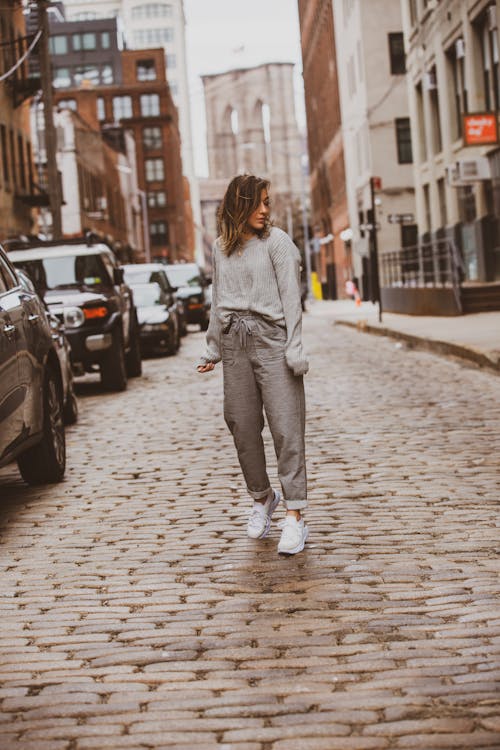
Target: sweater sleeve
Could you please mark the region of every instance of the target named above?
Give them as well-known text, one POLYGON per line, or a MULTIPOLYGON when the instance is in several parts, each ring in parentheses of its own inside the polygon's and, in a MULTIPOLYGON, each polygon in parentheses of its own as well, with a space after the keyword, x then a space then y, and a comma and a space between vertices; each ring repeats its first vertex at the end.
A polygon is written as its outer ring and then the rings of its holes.
POLYGON ((302 314, 300 284, 300 254, 297 248, 285 232, 280 232, 275 241, 271 244, 270 251, 285 319, 287 334, 287 339, 285 356, 287 364, 296 376, 307 374, 309 365, 302 346, 302 314))
POLYGON ((221 325, 217 314, 218 298, 218 289, 216 261, 216 257, 217 251, 214 243, 212 255, 212 299, 209 324, 206 336, 206 348, 204 353, 200 359, 200 364, 206 364, 210 362, 216 363, 221 360, 220 342, 221 334, 221 325))

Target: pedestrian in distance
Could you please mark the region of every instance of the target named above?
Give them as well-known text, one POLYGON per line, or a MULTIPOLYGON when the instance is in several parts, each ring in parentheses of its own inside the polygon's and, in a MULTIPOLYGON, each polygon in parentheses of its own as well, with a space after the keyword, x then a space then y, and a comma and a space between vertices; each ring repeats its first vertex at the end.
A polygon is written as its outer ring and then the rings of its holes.
POLYGON ((201 373, 212 372, 217 362, 223 361, 224 418, 232 434, 245 482, 253 503, 247 526, 248 536, 256 540, 266 537, 270 529, 272 516, 282 499, 286 510, 277 552, 290 555, 302 551, 309 532, 302 515, 307 503, 305 448, 305 403, 303 379, 309 366, 302 347, 302 319, 300 277, 300 253, 287 234, 270 223, 269 181, 252 175, 241 175, 231 179, 218 212, 218 236, 213 249, 213 296, 206 350, 197 369, 201 373), (266 415, 276 452, 281 492, 272 488, 267 473, 262 432, 264 425, 263 409, 266 415))

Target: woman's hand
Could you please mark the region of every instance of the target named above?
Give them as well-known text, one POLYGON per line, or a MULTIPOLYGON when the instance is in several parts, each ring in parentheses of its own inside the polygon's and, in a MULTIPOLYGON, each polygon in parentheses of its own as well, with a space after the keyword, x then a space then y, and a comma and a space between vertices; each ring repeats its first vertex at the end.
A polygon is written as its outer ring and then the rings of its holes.
POLYGON ((215 364, 213 362, 209 362, 203 365, 198 365, 197 368, 198 372, 203 373, 209 372, 213 370, 215 368, 215 364))

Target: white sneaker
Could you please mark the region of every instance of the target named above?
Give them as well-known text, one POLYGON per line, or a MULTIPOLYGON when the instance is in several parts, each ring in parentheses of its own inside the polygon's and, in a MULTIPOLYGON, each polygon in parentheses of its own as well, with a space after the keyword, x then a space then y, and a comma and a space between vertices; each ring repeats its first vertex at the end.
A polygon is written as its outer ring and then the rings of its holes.
POLYGON ((280 524, 283 528, 278 548, 278 552, 282 554, 295 554, 303 550, 306 541, 308 536, 308 528, 305 524, 303 519, 298 520, 293 516, 287 515, 285 519, 280 524))
POLYGON ((252 511, 249 518, 247 526, 247 533, 250 538, 257 539, 264 538, 268 533, 270 528, 272 515, 281 500, 281 494, 277 491, 273 491, 272 496, 264 503, 254 502, 252 511))

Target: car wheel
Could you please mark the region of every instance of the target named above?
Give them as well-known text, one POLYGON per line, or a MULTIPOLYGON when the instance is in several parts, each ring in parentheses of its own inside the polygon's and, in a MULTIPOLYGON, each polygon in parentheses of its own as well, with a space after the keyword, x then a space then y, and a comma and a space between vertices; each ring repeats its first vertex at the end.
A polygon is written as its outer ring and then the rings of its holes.
POLYGON ((169 356, 175 355, 178 349, 177 340, 177 336, 175 330, 172 328, 169 332, 168 343, 165 349, 166 354, 169 356))
POLYGON ((48 483, 53 483, 61 481, 64 475, 66 462, 66 448, 63 415, 63 399, 59 381, 53 369, 49 368, 45 377, 43 397, 43 436, 40 442, 23 453, 18 459, 18 466, 23 479, 30 485, 48 483))
POLYGON ((66 400, 64 407, 63 417, 65 425, 71 425, 77 422, 78 416, 78 402, 73 388, 73 384, 71 384, 66 400))
POLYGON ((139 377, 142 373, 142 360, 139 336, 137 322, 135 321, 132 326, 132 329, 130 335, 130 350, 126 356, 126 373, 128 377, 139 377))
POLYGON ((182 337, 186 336, 188 332, 187 325, 184 319, 181 321, 180 330, 180 334, 182 337))
POLYGON ((112 345, 106 353, 103 360, 100 365, 101 381, 105 388, 112 391, 122 391, 126 389, 127 383, 127 376, 125 360, 125 356, 122 336, 118 331, 113 334, 112 345))

